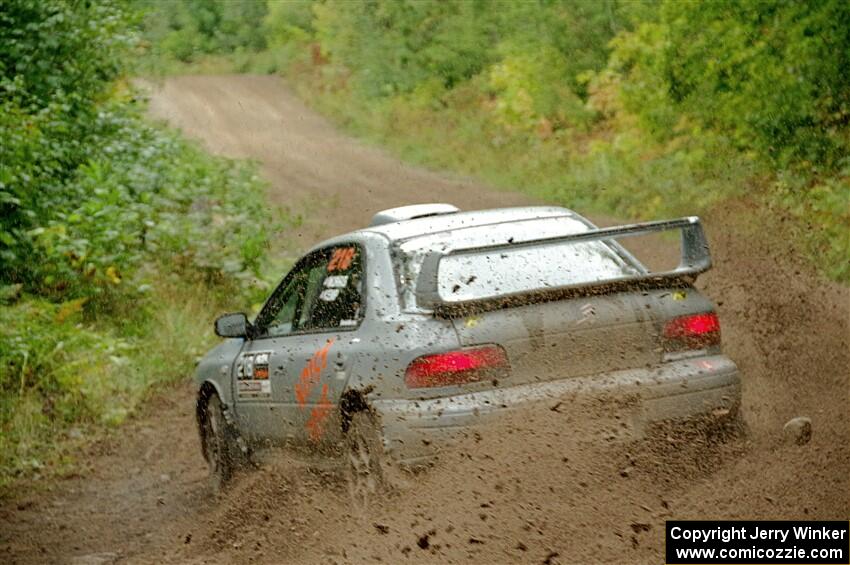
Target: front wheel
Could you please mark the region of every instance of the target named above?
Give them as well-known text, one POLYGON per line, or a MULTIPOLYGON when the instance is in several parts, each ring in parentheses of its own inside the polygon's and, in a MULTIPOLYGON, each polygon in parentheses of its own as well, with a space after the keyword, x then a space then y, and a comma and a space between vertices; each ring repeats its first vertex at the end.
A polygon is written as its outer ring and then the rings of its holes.
POLYGON ((213 393, 207 398, 203 413, 202 430, 203 451, 209 467, 214 488, 218 491, 228 483, 232 477, 234 472, 236 461, 235 453, 238 448, 232 440, 229 432, 224 414, 224 409, 217 394, 213 393))

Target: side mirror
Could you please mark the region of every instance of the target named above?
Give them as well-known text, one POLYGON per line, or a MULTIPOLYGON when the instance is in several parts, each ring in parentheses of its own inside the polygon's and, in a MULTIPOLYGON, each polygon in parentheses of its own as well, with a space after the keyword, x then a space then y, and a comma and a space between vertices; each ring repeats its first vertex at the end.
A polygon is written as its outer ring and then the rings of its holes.
POLYGON ((231 313, 225 314, 216 319, 215 324, 215 332, 219 337, 232 338, 248 337, 251 329, 251 325, 244 313, 231 313))

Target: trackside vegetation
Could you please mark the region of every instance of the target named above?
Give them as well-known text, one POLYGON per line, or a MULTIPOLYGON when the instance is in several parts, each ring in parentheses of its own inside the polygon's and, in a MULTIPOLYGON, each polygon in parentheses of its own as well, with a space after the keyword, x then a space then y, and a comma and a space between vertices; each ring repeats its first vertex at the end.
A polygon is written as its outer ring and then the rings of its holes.
POLYGON ((213 157, 175 133, 145 121, 142 95, 128 84, 126 63, 138 54, 137 17, 125 4, 107 1, 79 2, 68 0, 5 0, 0 11, 0 340, 0 487, 17 478, 74 465, 71 447, 107 426, 122 422, 156 388, 185 378, 211 339, 211 316, 225 307, 243 307, 263 288, 258 282, 272 219, 264 200, 264 185, 251 164, 213 157))
POLYGON ((479 176, 499 186, 523 189, 544 199, 585 210, 643 218, 686 212, 705 212, 724 200, 743 200, 768 213, 765 226, 782 218, 797 245, 830 277, 850 282, 850 66, 850 4, 844 1, 788 2, 783 0, 698 2, 601 0, 595 3, 574 0, 514 2, 414 0, 335 1, 194 0, 148 10, 144 23, 148 72, 276 72, 286 77, 310 103, 350 130, 418 163, 479 176))

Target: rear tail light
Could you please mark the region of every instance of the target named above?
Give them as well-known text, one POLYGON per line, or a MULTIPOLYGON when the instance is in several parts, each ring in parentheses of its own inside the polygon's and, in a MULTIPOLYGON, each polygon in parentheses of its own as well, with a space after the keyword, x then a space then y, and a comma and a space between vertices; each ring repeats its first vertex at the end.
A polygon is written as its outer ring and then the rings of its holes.
POLYGON ((510 368, 507 356, 503 348, 496 345, 489 345, 443 353, 423 356, 416 359, 408 366, 405 376, 405 383, 408 388, 424 388, 448 386, 467 383, 504 376, 510 368))
POLYGON ((720 326, 718 316, 713 312, 705 312, 675 318, 668 321, 665 325, 663 334, 668 343, 675 349, 702 349, 720 344, 720 326))

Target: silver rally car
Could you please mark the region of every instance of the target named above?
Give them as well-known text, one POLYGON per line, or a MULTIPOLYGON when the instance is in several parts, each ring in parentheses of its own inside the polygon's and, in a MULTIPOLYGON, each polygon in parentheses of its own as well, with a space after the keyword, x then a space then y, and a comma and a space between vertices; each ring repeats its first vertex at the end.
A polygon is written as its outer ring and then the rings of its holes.
POLYGON ((694 217, 599 229, 580 215, 560 207, 527 207, 464 212, 444 203, 394 208, 375 214, 370 226, 318 244, 294 265, 251 323, 244 314, 227 314, 215 321, 216 334, 227 339, 202 358, 195 375, 198 387, 197 414, 203 452, 218 483, 228 479, 237 463, 259 447, 285 445, 344 455, 353 488, 365 497, 381 479, 383 461, 414 465, 430 460, 438 448, 458 432, 520 405, 590 393, 637 395, 641 401, 632 416, 637 427, 659 420, 682 419, 707 414, 736 414, 741 396, 737 366, 721 352, 719 322, 712 303, 692 286, 697 276, 712 266, 700 220, 694 217), (663 231, 680 231, 681 263, 667 271, 650 272, 619 241, 663 231))

